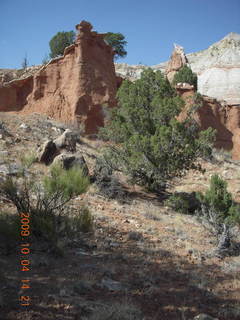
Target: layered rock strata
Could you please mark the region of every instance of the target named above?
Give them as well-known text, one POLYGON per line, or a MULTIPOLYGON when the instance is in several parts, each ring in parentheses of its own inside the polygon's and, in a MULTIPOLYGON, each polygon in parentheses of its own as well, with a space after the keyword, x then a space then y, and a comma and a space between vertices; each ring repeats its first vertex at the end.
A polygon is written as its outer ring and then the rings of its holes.
POLYGON ((194 118, 199 125, 201 130, 205 130, 210 127, 216 129, 216 136, 215 147, 219 149, 223 148, 223 149, 231 151, 232 149, 232 158, 236 160, 240 160, 240 109, 238 105, 228 105, 213 98, 206 96, 202 96, 200 103, 195 103, 194 100, 195 93, 193 87, 188 85, 179 84, 177 87, 177 90, 180 96, 186 101, 186 105, 184 109, 179 116, 180 121, 184 120, 190 107, 194 105, 198 106, 197 110, 194 113, 194 118))
POLYGON ((116 98, 117 83, 113 59, 114 52, 110 46, 105 43, 104 38, 104 34, 99 34, 92 31, 92 27, 90 23, 83 21, 75 27, 78 31, 77 39, 74 44, 66 48, 64 52, 64 56, 51 60, 48 64, 32 75, 23 79, 11 81, 0 85, 0 111, 10 111, 26 113, 38 112, 46 114, 52 118, 66 122, 71 122, 83 126, 85 133, 96 133, 99 127, 104 125, 104 117, 103 106, 112 107, 116 105, 116 98))

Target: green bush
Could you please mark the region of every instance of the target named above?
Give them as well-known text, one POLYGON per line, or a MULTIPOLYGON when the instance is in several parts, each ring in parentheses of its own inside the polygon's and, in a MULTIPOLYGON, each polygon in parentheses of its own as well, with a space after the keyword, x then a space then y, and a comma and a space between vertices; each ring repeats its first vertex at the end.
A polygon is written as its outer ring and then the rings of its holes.
POLYGON ((239 204, 236 204, 232 205, 229 209, 228 213, 227 222, 231 224, 236 224, 240 225, 240 206, 239 204))
POLYGON ((141 79, 134 82, 124 81, 118 92, 119 107, 113 109, 109 123, 100 132, 101 137, 106 140, 110 140, 116 144, 109 144, 105 157, 111 165, 113 169, 122 171, 129 175, 132 182, 144 186, 148 189, 157 192, 165 190, 168 182, 174 177, 184 175, 188 169, 199 169, 200 165, 195 163, 198 157, 211 155, 211 148, 214 137, 214 131, 210 127, 208 130, 199 132, 199 129, 195 121, 189 117, 183 122, 179 122, 175 119, 184 106, 183 100, 178 96, 168 81, 160 71, 155 72, 151 69, 147 69, 141 73, 141 79))
POLYGON ((87 207, 83 206, 80 210, 77 216, 76 216, 72 218, 72 222, 77 231, 85 232, 89 232, 93 231, 93 221, 94 223, 93 217, 90 211, 87 207))
MULTIPOLYGON (((77 168, 72 168, 67 171, 59 166, 53 166, 50 171, 50 176, 44 177, 42 182, 36 180, 35 176, 28 171, 27 175, 25 171, 21 177, 8 177, 0 182, 0 196, 7 200, 12 202, 16 207, 18 212, 26 212, 30 214, 31 220, 31 233, 33 237, 43 239, 51 243, 51 247, 54 250, 58 248, 59 237, 67 234, 70 218, 66 217, 66 205, 73 197, 87 191, 89 183, 88 178, 83 175, 81 169, 77 168)), ((81 219, 82 227, 86 231, 91 226, 90 215, 88 214, 86 209, 84 209, 81 219)))
POLYGON ((185 214, 189 212, 189 204, 187 200, 179 194, 173 194, 164 202, 165 204, 166 205, 170 207, 174 210, 181 213, 185 213, 185 214))
POLYGON ((198 193, 198 197, 199 201, 208 207, 210 207, 216 212, 219 221, 224 222, 225 219, 229 217, 230 213, 230 208, 235 205, 234 204, 233 202, 231 193, 227 191, 227 182, 222 179, 221 177, 216 174, 214 174, 211 178, 210 182, 210 186, 208 190, 206 191, 204 195, 200 193, 198 193))
POLYGON ((190 67, 186 65, 184 65, 174 76, 173 82, 171 82, 175 85, 178 83, 188 83, 194 86, 194 87, 197 91, 197 74, 193 73, 190 67))
POLYGON ((82 169, 78 167, 73 167, 68 170, 63 169, 60 165, 52 165, 50 169, 50 176, 44 178, 44 188, 48 194, 53 195, 61 191, 66 199, 70 199, 75 196, 80 194, 86 192, 87 188, 89 185, 89 177, 85 176, 82 169))
POLYGON ((175 192, 174 194, 170 195, 168 199, 166 200, 165 200, 164 204, 170 207, 174 210, 181 213, 188 214, 193 214, 196 210, 200 208, 200 203, 196 196, 195 192, 190 193, 182 192, 175 192))
POLYGON ((25 154, 20 158, 21 162, 21 163, 24 167, 25 168, 27 169, 31 167, 33 163, 37 161, 37 156, 35 152, 31 152, 26 154, 25 154))

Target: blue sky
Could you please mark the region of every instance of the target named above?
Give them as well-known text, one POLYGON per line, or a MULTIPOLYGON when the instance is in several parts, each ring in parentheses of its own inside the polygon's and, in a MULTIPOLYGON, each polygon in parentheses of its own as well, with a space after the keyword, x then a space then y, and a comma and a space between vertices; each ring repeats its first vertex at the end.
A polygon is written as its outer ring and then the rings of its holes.
POLYGON ((120 32, 124 34, 128 43, 127 48, 128 54, 126 58, 118 61, 133 64, 142 63, 148 65, 153 65, 168 60, 172 50, 174 42, 183 46, 186 53, 198 51, 206 48, 213 43, 218 41, 230 32, 240 33, 240 0, 136 0, 15 0, 0 0, 0 68, 20 68, 26 53, 30 65, 40 65, 45 55, 49 53, 49 40, 59 31, 66 31, 75 30, 75 25, 82 20, 90 21, 97 32, 120 32))

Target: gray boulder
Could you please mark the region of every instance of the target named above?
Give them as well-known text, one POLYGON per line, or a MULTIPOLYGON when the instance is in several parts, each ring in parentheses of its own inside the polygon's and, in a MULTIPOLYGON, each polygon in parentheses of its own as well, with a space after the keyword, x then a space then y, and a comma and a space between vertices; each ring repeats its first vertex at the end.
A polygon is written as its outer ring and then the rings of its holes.
POLYGON ((76 147, 77 139, 76 134, 72 133, 74 132, 69 129, 66 129, 64 133, 53 141, 55 144, 57 148, 62 149, 66 149, 67 151, 74 152, 76 151, 76 147))
POLYGON ((53 164, 60 164, 63 168, 67 170, 75 166, 78 167, 82 168, 83 172, 86 176, 89 175, 89 170, 87 166, 86 162, 84 158, 81 154, 71 154, 63 153, 57 156, 56 156, 53 162, 53 164))
POLYGON ((46 165, 50 164, 53 160, 59 153, 59 151, 58 151, 55 143, 51 140, 48 140, 38 149, 37 154, 38 161, 41 162, 45 163, 46 165))

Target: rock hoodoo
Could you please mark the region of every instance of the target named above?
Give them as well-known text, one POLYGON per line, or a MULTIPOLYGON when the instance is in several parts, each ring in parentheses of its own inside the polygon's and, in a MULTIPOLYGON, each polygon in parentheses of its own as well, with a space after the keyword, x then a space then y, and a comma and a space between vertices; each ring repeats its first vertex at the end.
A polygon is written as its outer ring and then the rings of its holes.
POLYGON ((171 56, 170 60, 167 65, 166 72, 167 77, 170 82, 172 81, 176 72, 187 63, 187 59, 185 55, 183 47, 179 46, 181 45, 174 44, 174 49, 171 56))
POLYGON ((78 33, 75 43, 65 49, 63 57, 53 59, 34 74, 22 79, 0 84, 0 111, 11 111, 25 113, 37 112, 46 114, 55 119, 67 122, 72 122, 83 125, 85 133, 93 133, 97 132, 98 128, 104 124, 104 116, 102 106, 114 107, 116 103, 115 98, 116 96, 117 84, 113 59, 114 54, 112 49, 104 40, 104 34, 100 34, 92 31, 92 25, 85 21, 83 21, 76 26, 78 33))

